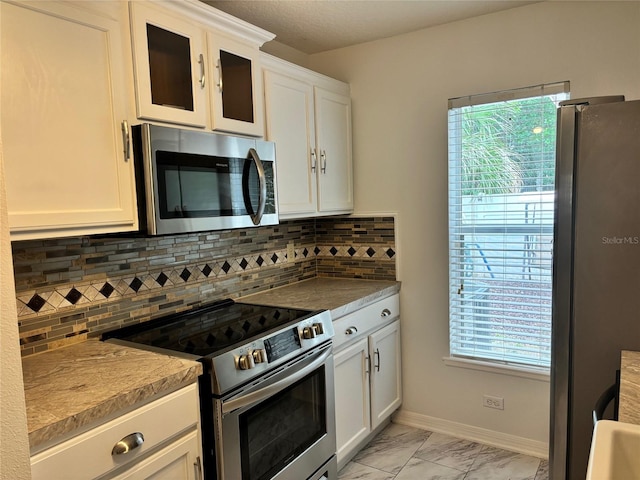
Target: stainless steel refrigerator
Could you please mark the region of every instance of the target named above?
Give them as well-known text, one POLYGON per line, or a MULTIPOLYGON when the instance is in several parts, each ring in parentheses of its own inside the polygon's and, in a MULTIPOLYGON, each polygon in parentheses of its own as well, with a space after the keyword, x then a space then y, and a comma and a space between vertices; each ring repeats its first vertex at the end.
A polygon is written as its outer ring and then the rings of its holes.
POLYGON ((615 382, 621 350, 640 350, 640 101, 624 101, 624 97, 603 97, 563 102, 558 110, 558 131, 556 181, 556 210, 554 240, 551 389, 550 480, 585 480, 593 427, 592 411, 601 393, 615 382))

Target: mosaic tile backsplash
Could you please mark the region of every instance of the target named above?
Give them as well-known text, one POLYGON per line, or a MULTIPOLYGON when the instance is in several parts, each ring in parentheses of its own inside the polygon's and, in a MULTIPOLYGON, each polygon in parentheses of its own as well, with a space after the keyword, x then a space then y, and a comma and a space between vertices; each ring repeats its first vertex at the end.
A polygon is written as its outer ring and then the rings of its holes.
POLYGON ((12 243, 21 349, 24 356, 82 341, 103 331, 188 309, 195 305, 225 298, 233 298, 318 276, 396 280, 396 251, 393 217, 376 217, 366 218, 336 217, 316 219, 287 221, 275 226, 157 237, 85 237, 12 243), (296 258, 287 258, 287 245, 293 241, 296 258))

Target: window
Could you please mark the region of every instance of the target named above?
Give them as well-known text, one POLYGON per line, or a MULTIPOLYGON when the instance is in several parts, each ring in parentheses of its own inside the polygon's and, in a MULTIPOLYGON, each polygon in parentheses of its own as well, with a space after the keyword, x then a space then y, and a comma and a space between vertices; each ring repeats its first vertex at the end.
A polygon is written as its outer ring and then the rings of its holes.
POLYGON ((558 102, 568 98, 568 82, 496 93, 459 98, 449 100, 449 190, 450 356, 526 366, 550 367, 552 256, 554 209, 556 120, 558 102))

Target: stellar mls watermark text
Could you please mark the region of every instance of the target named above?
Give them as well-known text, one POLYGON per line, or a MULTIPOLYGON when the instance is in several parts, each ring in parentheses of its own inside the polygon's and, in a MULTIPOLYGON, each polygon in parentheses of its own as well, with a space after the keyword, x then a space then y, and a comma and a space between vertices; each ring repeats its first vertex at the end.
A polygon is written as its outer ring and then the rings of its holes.
POLYGON ((640 236, 621 236, 623 237, 614 236, 610 237, 604 236, 602 238, 602 244, 607 245, 640 245, 640 236))

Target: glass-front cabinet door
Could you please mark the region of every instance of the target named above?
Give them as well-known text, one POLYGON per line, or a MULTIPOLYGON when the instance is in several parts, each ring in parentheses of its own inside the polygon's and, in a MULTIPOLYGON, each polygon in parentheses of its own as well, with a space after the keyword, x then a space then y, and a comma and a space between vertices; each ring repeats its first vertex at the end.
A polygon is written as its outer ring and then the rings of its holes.
POLYGON ((136 90, 136 105, 138 118, 164 121, 202 127, 207 127, 207 106, 206 91, 207 85, 205 33, 201 28, 178 18, 146 2, 130 2, 136 90))
POLYGON ((214 81, 211 98, 212 106, 212 129, 217 130, 236 132, 256 136, 263 136, 264 132, 262 97, 262 83, 260 79, 260 67, 258 63, 258 48, 250 46, 221 35, 209 34, 209 45, 211 72, 210 76, 214 81))

